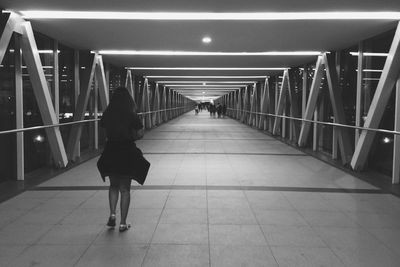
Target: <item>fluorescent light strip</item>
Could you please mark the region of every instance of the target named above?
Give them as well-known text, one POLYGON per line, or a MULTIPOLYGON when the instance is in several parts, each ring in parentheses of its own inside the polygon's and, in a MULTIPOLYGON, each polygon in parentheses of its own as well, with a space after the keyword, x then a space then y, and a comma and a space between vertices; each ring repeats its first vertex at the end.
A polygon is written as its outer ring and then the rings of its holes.
MULTIPOLYGON (((363 69, 363 72, 383 72, 383 70, 371 69, 363 69)), ((356 69, 356 72, 358 72, 358 69, 356 69)))
POLYGON ((184 92, 193 91, 201 91, 210 90, 214 92, 222 92, 227 91, 238 90, 239 88, 208 88, 197 88, 189 89, 175 88, 171 88, 172 90, 179 91, 186 91, 184 92))
POLYGON ((125 69, 138 70, 285 70, 289 68, 282 68, 284 67, 276 68, 238 68, 240 67, 234 68, 226 68, 220 67, 222 68, 216 67, 128 67, 125 69))
POLYGON ((203 85, 199 84, 195 85, 175 84, 166 84, 163 86, 174 87, 206 87, 204 88, 211 87, 243 87, 247 85, 245 84, 230 84, 229 86, 227 85, 203 85))
POLYGON ((276 51, 254 52, 213 52, 191 51, 172 51, 164 50, 166 51, 160 50, 99 50, 97 54, 106 55, 146 55, 169 56, 317 56, 322 54, 324 52, 316 51, 276 51))
MULTIPOLYGON (((370 56, 374 57, 372 56, 381 57, 387 57, 388 55, 388 53, 377 53, 367 52, 363 52, 362 55, 365 56, 370 56)), ((353 56, 357 56, 360 54, 357 52, 351 52, 349 53, 353 56)))
POLYGON ((145 76, 145 78, 153 79, 162 78, 162 79, 167 78, 184 78, 193 79, 197 78, 202 79, 200 78, 211 79, 236 79, 234 78, 243 79, 247 79, 245 78, 253 79, 257 79, 266 78, 269 76, 145 76))
POLYGON ((136 12, 90 11, 46 10, 24 10, 19 12, 25 19, 86 19, 109 20, 236 20, 247 20, 251 21, 262 20, 400 20, 400 12, 351 12, 347 11, 339 12, 136 12))
POLYGON ((219 84, 246 84, 255 83, 258 81, 157 81, 157 83, 161 84, 172 83, 176 83, 174 84, 181 83, 188 84, 192 83, 196 84, 199 83, 203 84, 202 83, 210 84, 214 83, 219 84))

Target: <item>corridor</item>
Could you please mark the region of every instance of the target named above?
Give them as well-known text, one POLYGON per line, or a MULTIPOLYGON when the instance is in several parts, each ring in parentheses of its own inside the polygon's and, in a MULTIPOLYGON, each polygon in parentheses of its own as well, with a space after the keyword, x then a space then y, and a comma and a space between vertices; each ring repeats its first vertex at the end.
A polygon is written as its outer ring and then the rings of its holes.
POLYGON ((131 205, 128 217, 133 226, 128 232, 120 233, 105 226, 108 216, 108 187, 101 180, 96 167, 97 158, 88 161, 36 187, 0 204, 0 266, 219 266, 400 266, 400 199, 367 183, 279 141, 262 132, 229 118, 211 118, 205 110, 197 116, 190 112, 147 132, 143 140, 136 142, 152 165, 144 187, 133 185, 131 205))

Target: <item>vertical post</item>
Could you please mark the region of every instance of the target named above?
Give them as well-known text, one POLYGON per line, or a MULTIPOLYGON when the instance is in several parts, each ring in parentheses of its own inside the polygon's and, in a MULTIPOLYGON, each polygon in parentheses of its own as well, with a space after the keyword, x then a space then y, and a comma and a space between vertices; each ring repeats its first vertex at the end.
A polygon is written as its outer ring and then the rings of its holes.
MULTIPOLYGON (((23 93, 22 70, 22 61, 20 43, 20 35, 15 34, 15 49, 14 53, 15 69, 15 85, 16 93, 15 91, 16 101, 16 128, 20 129, 24 128, 23 113, 23 93)), ((24 181, 24 132, 18 132, 16 136, 17 148, 17 180, 24 181)))
MULTIPOLYGON (((75 49, 74 52, 74 113, 76 112, 78 101, 78 97, 80 93, 80 67, 79 52, 80 51, 75 49)), ((79 158, 80 156, 80 141, 78 141, 74 149, 74 155, 79 158)))
MULTIPOLYGON (((94 114, 94 119, 98 119, 98 94, 99 88, 98 75, 95 73, 93 93, 94 101, 94 106, 93 110, 94 114)), ((98 121, 94 121, 94 150, 98 150, 99 141, 98 128, 98 121)))
POLYGON ((54 93, 53 97, 54 101, 54 105, 56 117, 57 122, 59 122, 59 60, 58 45, 58 41, 54 39, 53 48, 53 85, 54 93))
MULTIPOLYGON (((313 123, 313 151, 317 151, 318 147, 318 125, 317 123, 313 123)), ((314 120, 317 121, 318 121, 318 108, 316 108, 314 112, 314 120)))
MULTIPOLYGON (((361 122, 363 110, 362 111, 363 104, 362 106, 363 92, 363 66, 364 68, 363 42, 359 42, 358 60, 358 64, 357 70, 358 68, 357 77, 356 99, 356 107, 355 126, 361 127, 361 122)), ((360 131, 359 129, 355 129, 355 144, 357 144, 359 139, 360 131)))
POLYGON ((305 116, 306 107, 307 103, 307 69, 305 65, 303 68, 302 86, 302 118, 306 117, 305 116))
MULTIPOLYGON (((394 137, 394 143, 393 162, 392 183, 395 184, 399 184, 400 176, 400 136, 395 134, 394 137)), ((396 84, 396 92, 395 113, 395 121, 394 130, 398 132, 400 132, 400 77, 399 77, 396 84)))

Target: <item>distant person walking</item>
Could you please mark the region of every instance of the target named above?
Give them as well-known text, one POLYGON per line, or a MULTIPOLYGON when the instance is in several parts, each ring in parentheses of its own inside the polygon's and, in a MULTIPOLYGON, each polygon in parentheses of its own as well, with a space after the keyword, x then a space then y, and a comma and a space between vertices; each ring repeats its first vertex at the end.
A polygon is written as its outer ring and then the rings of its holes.
POLYGON ((218 118, 221 118, 222 111, 222 107, 220 103, 218 103, 216 108, 217 110, 218 118))
POLYGON ((223 104, 222 109, 222 115, 224 119, 226 115, 227 108, 226 104, 223 104))
POLYGON ((108 176, 110 181, 109 194, 110 215, 107 224, 110 227, 115 227, 116 223, 116 208, 119 196, 121 194, 120 206, 121 218, 119 228, 120 233, 127 230, 131 227, 126 221, 130 203, 130 197, 131 179, 134 179, 142 185, 147 174, 150 164, 143 156, 141 150, 136 147, 135 141, 137 132, 143 129, 143 125, 135 110, 135 104, 127 89, 123 87, 118 87, 113 94, 111 100, 100 121, 100 126, 105 128, 107 139, 105 148, 97 164, 103 180, 108 176))

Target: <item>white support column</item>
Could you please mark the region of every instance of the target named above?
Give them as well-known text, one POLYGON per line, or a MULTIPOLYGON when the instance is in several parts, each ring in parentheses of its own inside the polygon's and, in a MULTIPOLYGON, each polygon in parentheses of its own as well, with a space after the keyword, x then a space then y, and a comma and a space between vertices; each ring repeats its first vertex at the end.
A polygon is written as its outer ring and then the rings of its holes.
MULTIPOLYGON (((98 119, 98 102, 99 84, 97 75, 95 72, 94 87, 93 89, 94 103, 93 111, 94 115, 94 119, 98 119)), ((99 146, 99 136, 98 121, 94 121, 94 150, 98 150, 99 146)))
MULTIPOLYGON (((76 50, 75 48, 74 53, 74 114, 75 114, 77 107, 78 99, 80 91, 80 67, 79 50, 76 50)), ((79 158, 80 156, 80 142, 79 139, 75 146, 74 151, 74 155, 79 158)))
POLYGON ((0 63, 1 63, 7 50, 9 44, 11 39, 14 32, 16 32, 20 34, 24 34, 23 33, 22 25, 24 22, 19 16, 14 13, 1 13, 0 15, 6 19, 7 19, 7 21, 3 31, 1 35, 0 42, 0 63))
MULTIPOLYGON (((92 85, 94 78, 96 66, 98 58, 95 53, 93 60, 91 71, 86 85, 80 93, 78 98, 76 107, 73 119, 73 121, 79 121, 83 120, 90 95, 92 85)), ((76 148, 80 140, 82 128, 82 124, 73 124, 71 128, 69 137, 67 147, 68 156, 70 160, 75 160, 77 156, 76 152, 76 148)))
MULTIPOLYGON (((392 182, 394 184, 399 184, 400 178, 400 136, 398 135, 394 135, 394 142, 393 161, 392 182)), ((394 130, 398 132, 400 132, 400 75, 399 77, 396 84, 396 91, 395 112, 395 121, 394 130)))
MULTIPOLYGON (((261 113, 267 113, 269 110, 269 89, 268 78, 266 78, 264 84, 263 90, 262 93, 262 97, 260 105, 260 109, 261 113)), ((260 128, 263 128, 261 129, 266 130, 267 128, 267 121, 269 121, 267 116, 263 115, 261 115, 260 118, 260 128)))
POLYGON ((133 81, 131 71, 130 69, 127 69, 127 74, 125 82, 125 86, 128 90, 132 97, 134 100, 134 98, 133 81))
POLYGON ((306 66, 303 67, 302 85, 302 118, 306 117, 305 116, 306 107, 307 103, 307 75, 308 75, 306 66))
MULTIPOLYGON (((363 127, 370 128, 378 128, 387 104, 392 92, 392 90, 398 78, 400 71, 400 22, 399 22, 383 70, 379 81, 365 122, 363 127)), ((363 169, 367 161, 372 144, 375 136, 375 132, 363 130, 361 134, 351 161, 351 165, 354 170, 358 170, 363 169)))
MULTIPOLYGON (((313 123, 313 147, 312 145, 313 151, 317 151, 318 149, 318 125, 317 123, 313 123)), ((318 115, 318 108, 316 108, 314 112, 314 120, 317 121, 318 121, 319 116, 318 115)))
MULTIPOLYGON (((58 122, 52 103, 49 89, 45 77, 39 55, 31 25, 28 21, 23 23, 22 47, 23 55, 30 77, 32 85, 42 118, 44 125, 50 125, 57 124, 58 122)), ((67 165, 68 161, 60 131, 58 127, 48 128, 47 127, 46 132, 52 154, 56 165, 60 167, 64 167, 67 165)))
POLYGON ((253 89, 250 98, 250 112, 249 116, 248 125, 253 126, 255 126, 254 123, 255 125, 254 121, 256 116, 255 116, 254 112, 256 112, 256 107, 257 95, 257 91, 256 84, 253 84, 253 89))
MULTIPOLYGON (((278 103, 275 109, 275 114, 278 115, 284 115, 285 113, 286 93, 286 92, 288 88, 289 79, 288 74, 288 70, 284 70, 280 93, 279 94, 279 98, 278 103)), ((273 129, 273 134, 276 135, 281 125, 282 118, 276 116, 273 129)), ((285 120, 284 123, 285 125, 285 120)))
MULTIPOLYGON (((358 61, 358 66, 357 79, 356 100, 356 107, 355 122, 355 126, 359 126, 358 127, 362 126, 363 102, 362 104, 363 94, 363 71, 364 67, 363 42, 359 42, 358 61)), ((359 139, 360 131, 359 129, 355 129, 355 144, 357 144, 359 139)))
MULTIPOLYGON (((337 123, 347 125, 343 104, 342 97, 339 90, 338 79, 339 81, 338 75, 336 71, 336 67, 334 63, 334 59, 333 55, 329 55, 325 53, 323 56, 324 60, 324 64, 326 69, 326 74, 329 91, 330 99, 334 116, 337 123)), ((349 163, 352 152, 351 146, 350 137, 348 133, 348 129, 342 127, 337 129, 339 145, 340 149, 342 163, 344 164, 349 163)))
POLYGON ((96 54, 97 59, 96 62, 96 78, 98 82, 99 87, 99 91, 98 91, 100 98, 101 107, 103 111, 105 110, 109 102, 109 95, 108 84, 106 80, 106 76, 105 74, 103 61, 101 55, 96 54))
MULTIPOLYGON (((292 70, 289 70, 287 75, 288 83, 288 90, 290 102, 290 116, 296 118, 301 117, 301 115, 299 111, 297 98, 295 92, 294 80, 294 75, 292 70)), ((299 127, 297 121, 291 120, 290 121, 290 129, 291 127, 290 134, 290 139, 291 141, 295 141, 297 142, 299 131, 299 127)))
POLYGON ((59 107, 59 60, 58 45, 58 41, 54 39, 53 48, 53 82, 54 96, 53 94, 55 112, 56 116, 57 122, 59 122, 59 112, 60 114, 59 107))
MULTIPOLYGON (((307 103, 304 119, 311 120, 315 111, 319 93, 319 88, 321 83, 323 72, 323 60, 322 56, 319 56, 317 60, 316 66, 310 92, 307 103)), ((303 120, 302 124, 298 142, 299 147, 307 145, 306 144, 311 124, 310 122, 304 122, 303 120)))
MULTIPOLYGON (((16 93, 15 91, 16 107, 16 129, 24 129, 23 112, 23 92, 22 69, 22 60, 20 44, 20 35, 16 35, 14 39, 14 46, 15 76, 15 85, 16 93)), ((17 180, 23 181, 24 179, 24 132, 19 132, 16 134, 17 150, 17 180)))

